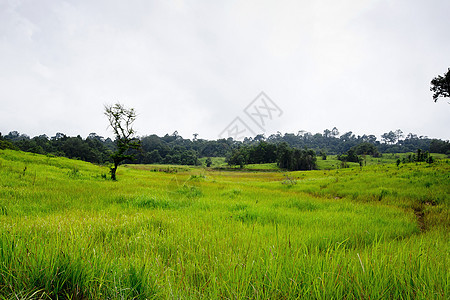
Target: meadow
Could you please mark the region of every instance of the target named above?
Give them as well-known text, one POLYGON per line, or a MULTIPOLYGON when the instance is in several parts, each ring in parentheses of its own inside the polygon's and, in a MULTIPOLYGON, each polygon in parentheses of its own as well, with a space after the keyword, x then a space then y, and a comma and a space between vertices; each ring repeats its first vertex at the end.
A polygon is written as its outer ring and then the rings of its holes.
POLYGON ((117 173, 118 181, 109 181, 108 168, 70 159, 0 149, 0 299, 173 299, 308 299, 449 299, 450 161, 444 158, 431 164, 423 163, 394 164, 389 162, 375 163, 344 169, 324 168, 316 171, 283 172, 272 166, 250 166, 242 171, 198 167, 134 165, 120 166, 117 173))

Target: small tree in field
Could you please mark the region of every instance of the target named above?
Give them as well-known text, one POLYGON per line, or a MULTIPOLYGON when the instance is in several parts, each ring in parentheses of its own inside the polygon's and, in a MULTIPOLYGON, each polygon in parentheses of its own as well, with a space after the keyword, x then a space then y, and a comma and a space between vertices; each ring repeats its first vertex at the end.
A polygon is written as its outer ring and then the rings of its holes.
POLYGON ((140 142, 134 137, 135 131, 132 126, 136 118, 136 111, 132 108, 128 109, 119 103, 112 105, 105 105, 104 108, 105 109, 104 114, 108 117, 109 125, 112 129, 115 135, 115 142, 117 146, 117 150, 110 156, 113 160, 113 165, 110 169, 112 180, 116 180, 116 172, 118 167, 121 162, 127 159, 133 159, 134 155, 126 152, 131 149, 140 149, 140 142))
POLYGON ((206 167, 210 167, 212 163, 212 161, 210 157, 208 157, 205 162, 206 163, 206 167))

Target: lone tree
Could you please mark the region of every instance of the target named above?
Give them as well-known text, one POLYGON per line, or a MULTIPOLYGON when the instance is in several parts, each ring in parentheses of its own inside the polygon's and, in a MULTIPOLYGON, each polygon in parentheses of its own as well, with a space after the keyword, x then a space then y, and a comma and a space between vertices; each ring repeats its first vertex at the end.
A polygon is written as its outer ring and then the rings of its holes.
POLYGON ((116 180, 116 171, 120 163, 125 160, 134 158, 134 154, 129 153, 129 149, 140 149, 140 142, 134 137, 135 131, 132 127, 132 125, 136 118, 136 111, 132 108, 128 109, 119 103, 112 105, 105 105, 104 108, 105 109, 104 114, 108 117, 109 125, 112 129, 115 135, 115 142, 117 146, 117 150, 111 155, 114 165, 110 168, 111 178, 112 180, 116 180))
POLYGON ((436 77, 432 79, 431 84, 430 91, 434 92, 433 97, 433 99, 436 103, 439 97, 444 97, 449 98, 450 96, 450 69, 449 67, 447 73, 444 74, 444 76, 439 75, 436 77))

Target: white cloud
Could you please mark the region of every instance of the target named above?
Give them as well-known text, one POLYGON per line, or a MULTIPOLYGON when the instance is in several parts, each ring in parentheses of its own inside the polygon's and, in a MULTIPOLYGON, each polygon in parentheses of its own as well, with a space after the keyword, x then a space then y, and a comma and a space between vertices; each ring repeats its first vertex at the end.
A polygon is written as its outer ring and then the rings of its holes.
POLYGON ((447 1, 328 1, 240 1, 222 2, 200 1, 60 1, 8 1, 0 6, 0 95, 1 99, 0 131, 18 130, 33 135, 44 133, 51 135, 57 131, 85 136, 91 132, 108 135, 102 104, 118 101, 137 109, 139 116, 136 126, 140 135, 172 133, 175 129, 188 138, 196 131, 201 137, 215 138, 245 107, 263 89, 285 112, 280 120, 271 124, 270 131, 293 132, 303 129, 314 132, 337 126, 342 132, 352 130, 359 134, 380 134, 395 128, 448 139, 448 103, 432 103, 429 85, 431 78, 447 70, 450 42, 444 38, 450 22, 445 13, 450 7, 447 1))

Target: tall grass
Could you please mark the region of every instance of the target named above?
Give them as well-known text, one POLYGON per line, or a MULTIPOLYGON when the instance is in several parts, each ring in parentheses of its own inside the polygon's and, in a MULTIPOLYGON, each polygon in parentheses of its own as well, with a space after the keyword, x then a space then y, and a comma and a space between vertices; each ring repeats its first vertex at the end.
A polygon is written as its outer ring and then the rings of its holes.
POLYGON ((106 168, 82 162, 5 150, 0 153, 0 298, 136 299, 185 298, 218 298, 255 299, 300 298, 337 299, 448 298, 449 224, 448 212, 450 163, 443 161, 432 164, 409 164, 399 168, 394 165, 376 165, 353 169, 288 173, 297 184, 282 184, 286 174, 278 172, 239 172, 180 167, 176 172, 168 172, 159 166, 134 166, 118 168, 118 182, 105 180, 106 168), (418 221, 418 211, 422 214, 423 227, 418 221))

